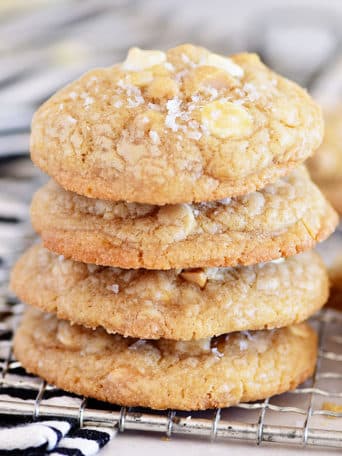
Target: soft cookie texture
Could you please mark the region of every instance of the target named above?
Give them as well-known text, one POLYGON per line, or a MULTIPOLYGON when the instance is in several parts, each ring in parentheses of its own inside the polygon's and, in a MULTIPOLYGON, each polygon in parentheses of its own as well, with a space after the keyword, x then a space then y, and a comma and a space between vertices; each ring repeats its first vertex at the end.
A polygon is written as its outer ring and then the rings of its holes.
POLYGON ((305 169, 301 166, 287 177, 267 186, 261 191, 230 199, 207 203, 158 206, 121 202, 117 203, 84 197, 64 190, 52 181, 37 192, 33 199, 31 213, 33 226, 41 236, 44 244, 48 249, 78 261, 125 268, 136 268, 159 269, 246 265, 272 260, 284 256, 291 256, 313 247, 332 233, 337 223, 337 215, 310 179, 305 169))
POLYGON ((329 109, 325 114, 325 131, 324 140, 322 145, 315 154, 308 162, 309 169, 312 176, 327 197, 340 214, 342 214, 342 104, 329 109))
POLYGON ((293 389, 312 374, 315 365, 317 348, 316 335, 310 327, 304 324, 268 331, 235 333, 215 338, 192 342, 179 342, 162 339, 157 341, 131 339, 116 335, 110 335, 100 328, 94 331, 57 320, 55 316, 31 309, 26 315, 15 336, 14 345, 14 354, 28 372, 39 375, 50 383, 71 392, 126 406, 140 406, 162 409, 168 408, 190 410, 231 406, 243 401, 254 401, 293 389))
POLYGON ((57 317, 92 328, 103 326, 107 331, 133 337, 153 339, 163 338, 181 340, 200 339, 229 332, 280 327, 302 322, 323 306, 328 296, 328 279, 326 270, 318 254, 310 252, 279 261, 241 268, 207 268, 192 270, 151 271, 145 270, 127 270, 89 265, 64 259, 37 245, 26 252, 17 263, 12 272, 11 286, 20 299, 47 312, 57 313, 57 317))
POLYGON ((117 201, 127 201, 160 205, 177 203, 211 201, 247 193, 260 188, 284 175, 312 154, 321 142, 323 127, 320 109, 303 89, 276 74, 262 64, 255 54, 239 54, 228 58, 214 54, 203 48, 183 44, 166 52, 131 49, 125 62, 111 67, 92 70, 58 92, 39 108, 32 121, 31 159, 64 188, 86 196, 117 201))

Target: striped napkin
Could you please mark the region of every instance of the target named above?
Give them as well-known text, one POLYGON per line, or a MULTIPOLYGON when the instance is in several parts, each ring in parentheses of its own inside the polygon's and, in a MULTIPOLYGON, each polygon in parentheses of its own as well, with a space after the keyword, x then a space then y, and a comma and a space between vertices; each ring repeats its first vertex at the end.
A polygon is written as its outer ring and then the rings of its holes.
POLYGON ((43 456, 47 455, 52 456, 62 455, 75 456, 87 456, 96 455, 100 450, 104 446, 111 440, 115 433, 114 429, 95 427, 87 427, 79 428, 71 422, 64 420, 49 420, 39 421, 23 424, 19 418, 11 419, 10 425, 8 417, 0 417, 0 455, 31 456, 43 456))

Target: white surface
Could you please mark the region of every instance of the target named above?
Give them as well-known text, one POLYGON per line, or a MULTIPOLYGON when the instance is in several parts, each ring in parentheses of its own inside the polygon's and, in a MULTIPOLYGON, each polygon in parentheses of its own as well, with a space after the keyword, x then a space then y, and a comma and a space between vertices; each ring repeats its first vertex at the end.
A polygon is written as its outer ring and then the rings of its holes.
POLYGON ((105 448, 101 451, 99 456, 122 456, 120 455, 129 456, 181 456, 185 454, 188 456, 270 456, 292 456, 300 454, 313 454, 316 456, 333 456, 341 455, 341 450, 334 450, 330 451, 324 450, 320 451, 316 449, 301 449, 297 447, 291 448, 286 448, 275 445, 265 445, 258 447, 251 445, 247 445, 236 444, 232 442, 225 441, 211 443, 209 442, 177 437, 170 440, 163 439, 160 435, 144 436, 138 434, 129 433, 125 434, 120 434, 105 448))

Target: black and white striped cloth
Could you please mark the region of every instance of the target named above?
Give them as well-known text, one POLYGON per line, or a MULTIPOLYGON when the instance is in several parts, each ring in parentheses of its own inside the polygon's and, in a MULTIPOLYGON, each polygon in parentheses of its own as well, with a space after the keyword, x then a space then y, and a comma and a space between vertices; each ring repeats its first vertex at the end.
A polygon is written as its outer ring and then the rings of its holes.
POLYGON ((22 423, 20 418, 11 419, 8 416, 4 417, 0 417, 0 455, 13 456, 43 456, 47 455, 52 456, 64 455, 71 456, 90 456, 95 455, 112 439, 116 432, 115 429, 95 427, 87 427, 79 428, 71 422, 62 420, 47 420, 28 423, 22 423))

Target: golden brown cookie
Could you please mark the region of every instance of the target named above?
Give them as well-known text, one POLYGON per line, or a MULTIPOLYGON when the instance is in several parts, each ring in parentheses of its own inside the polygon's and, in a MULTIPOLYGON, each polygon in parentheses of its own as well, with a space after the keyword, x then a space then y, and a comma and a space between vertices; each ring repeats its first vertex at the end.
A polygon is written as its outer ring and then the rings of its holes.
POLYGON ((315 185, 311 181, 305 169, 300 167, 289 176, 267 186, 263 190, 239 197, 212 203, 168 205, 163 207, 130 203, 117 203, 83 197, 64 190, 52 181, 37 192, 33 199, 31 213, 33 226, 41 236, 46 247, 55 252, 78 261, 125 268, 165 269, 254 264, 286 256, 291 256, 308 249, 331 234, 337 223, 337 216, 315 185))
POLYGON ((208 268, 193 270, 172 270, 166 271, 128 270, 90 265, 63 259, 36 244, 18 260, 12 272, 11 287, 18 297, 27 303, 48 312, 57 313, 58 318, 65 319, 84 326, 94 328, 101 325, 109 332, 132 337, 154 339, 163 338, 181 340, 200 339, 235 331, 265 329, 286 326, 304 321, 324 305, 328 297, 328 279, 326 270, 318 254, 309 252, 284 260, 247 267, 231 268, 208 268))
POLYGON ((276 74, 262 64, 255 54, 240 54, 227 58, 211 53, 203 48, 183 44, 166 52, 131 49, 124 63, 110 67, 92 70, 57 93, 41 106, 33 118, 31 144, 31 159, 64 188, 86 196, 110 200, 157 204, 209 201, 244 194, 260 188, 284 175, 312 154, 321 142, 323 130, 320 109, 303 89, 276 74))
POLYGON ((15 336, 14 345, 15 356, 29 372, 37 375, 65 390, 113 403, 128 406, 143 406, 158 409, 171 408, 189 410, 231 406, 243 401, 254 401, 292 389, 312 374, 315 365, 317 348, 316 335, 308 325, 302 324, 276 330, 247 333, 235 333, 217 338, 186 342, 179 342, 162 339, 157 341, 139 340, 108 334, 100 328, 95 331, 72 325, 65 321, 58 321, 55 316, 31 309, 26 315, 15 336))
POLYGON ((340 214, 342 214, 342 105, 338 105, 326 111, 325 115, 326 125, 323 143, 319 149, 315 154, 308 162, 310 172, 313 178, 320 187, 326 196, 340 214))

